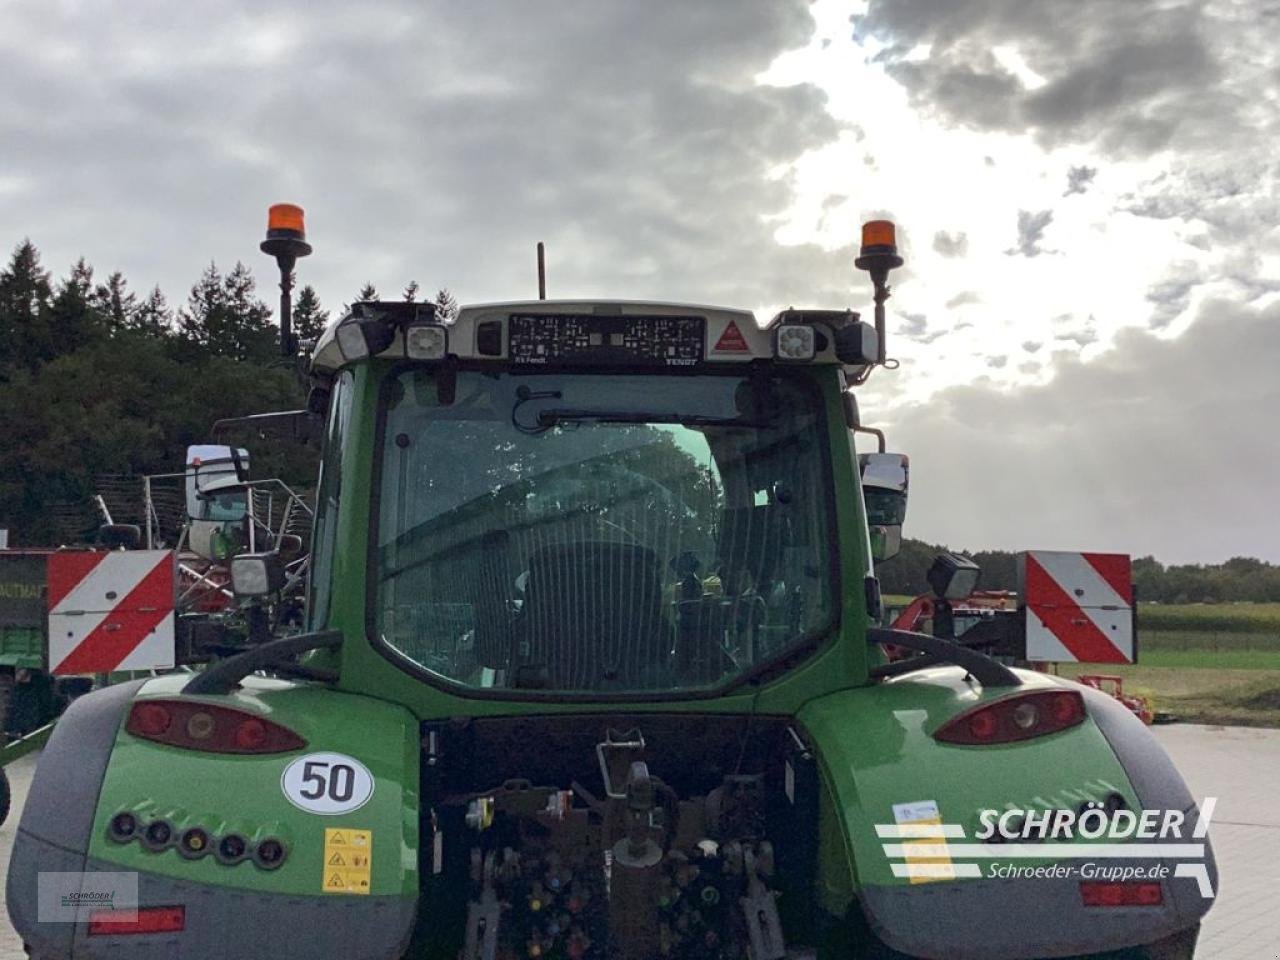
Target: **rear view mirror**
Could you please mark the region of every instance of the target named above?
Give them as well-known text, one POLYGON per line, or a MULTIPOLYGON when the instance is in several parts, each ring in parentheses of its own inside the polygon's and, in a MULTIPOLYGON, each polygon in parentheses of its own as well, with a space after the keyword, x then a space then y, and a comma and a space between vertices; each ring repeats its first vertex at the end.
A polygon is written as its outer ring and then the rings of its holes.
POLYGON ((909 481, 909 459, 906 455, 889 453, 867 453, 858 456, 866 515, 871 538, 873 560, 880 561, 890 559, 900 551, 907 505, 909 481))
POLYGON ((870 453, 859 455, 858 459, 869 525, 901 525, 905 519, 909 482, 909 459, 906 455, 889 453, 870 453))
POLYGON ((902 525, 876 525, 870 527, 870 536, 872 559, 876 562, 881 562, 892 558, 900 552, 902 543, 902 525))

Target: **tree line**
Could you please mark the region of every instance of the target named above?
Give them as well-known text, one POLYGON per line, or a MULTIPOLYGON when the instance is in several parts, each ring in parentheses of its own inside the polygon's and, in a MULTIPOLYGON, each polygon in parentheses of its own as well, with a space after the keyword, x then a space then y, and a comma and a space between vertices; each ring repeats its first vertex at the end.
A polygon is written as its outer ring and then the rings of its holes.
MULTIPOLYGON (((83 257, 55 281, 30 239, 18 243, 0 274, 0 500, 0 527, 8 528, 10 546, 53 546, 87 537, 99 520, 93 509, 95 479, 105 475, 134 475, 181 472, 188 444, 208 442, 211 425, 218 419, 299 407, 305 398, 304 382, 294 360, 282 358, 272 308, 259 297, 253 271, 241 262, 224 272, 211 262, 192 286, 184 303, 174 308, 158 286, 143 294, 133 291, 119 270, 100 278, 83 257)), ((294 333, 302 342, 317 338, 331 319, 313 287, 306 285, 296 292, 292 307, 294 333)), ((314 453, 254 450, 255 475, 298 474, 306 464, 314 476, 314 453)), ((446 289, 436 296, 437 308, 448 314, 456 313, 456 303, 446 289)), ((378 299, 377 291, 368 283, 353 300, 378 299)), ((419 287, 414 281, 403 292, 404 299, 417 299, 419 287)))
MULTIPOLYGON (((101 279, 83 258, 55 282, 30 239, 17 244, 0 275, 0 526, 9 528, 11 545, 52 546, 89 536, 98 523, 92 499, 101 476, 181 472, 187 445, 206 442, 214 420, 301 406, 306 393, 294 362, 280 357, 273 309, 259 297, 253 272, 241 262, 224 272, 211 262, 192 286, 184 303, 174 309, 158 286, 140 295, 118 270, 101 279)), ((1134 581, 1141 599, 1163 602, 1280 601, 1280 567, 1254 558, 1234 558, 1222 564, 1164 565, 1150 556, 1134 560, 1134 581)), ((917 595, 928 591, 924 573, 942 546, 907 539, 899 556, 878 567, 885 593, 917 595)), ((314 451, 282 448, 252 451, 255 476, 314 477, 314 451)), ((313 287, 304 284, 294 296, 293 330, 302 342, 317 338, 331 319, 313 287)), ((1016 552, 989 550, 970 554, 983 569, 981 588, 1016 590, 1016 552)), ((446 288, 434 298, 441 314, 456 316, 457 303, 446 288)), ((366 283, 353 300, 379 300, 375 286, 366 283)), ((398 296, 417 301, 421 287, 411 281, 398 296)))
MULTIPOLYGON (((1256 558, 1236 557, 1219 564, 1164 565, 1150 555, 1133 559, 1132 566, 1134 587, 1139 600, 1164 603, 1280 602, 1280 566, 1256 558)), ((901 551, 897 557, 876 566, 883 593, 914 596, 929 592, 926 573, 937 554, 944 551, 964 553, 976 562, 982 571, 978 588, 985 590, 1017 590, 1017 551, 993 550, 969 552, 913 539, 904 539, 901 551)))

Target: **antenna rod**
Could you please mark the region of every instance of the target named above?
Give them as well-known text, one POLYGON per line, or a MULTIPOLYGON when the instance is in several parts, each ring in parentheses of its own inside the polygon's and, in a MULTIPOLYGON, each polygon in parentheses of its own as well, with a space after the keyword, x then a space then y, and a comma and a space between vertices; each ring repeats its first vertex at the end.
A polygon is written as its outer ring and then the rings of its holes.
POLYGON ((539 241, 536 248, 537 252, 538 296, 538 300, 546 300, 545 268, 545 252, 544 243, 539 241))

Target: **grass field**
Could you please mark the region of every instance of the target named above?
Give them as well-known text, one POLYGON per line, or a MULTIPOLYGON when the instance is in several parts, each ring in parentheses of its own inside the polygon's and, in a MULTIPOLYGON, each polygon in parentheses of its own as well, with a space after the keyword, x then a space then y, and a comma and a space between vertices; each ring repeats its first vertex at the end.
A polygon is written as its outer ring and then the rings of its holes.
POLYGON ((1254 725, 1280 727, 1280 604, 1243 603, 1231 604, 1142 605, 1139 611, 1139 663, 1123 668, 1063 666, 1063 673, 1097 672, 1124 675, 1127 689, 1152 696, 1157 709, 1189 722, 1254 725))
MULTIPOLYGON (((1123 677, 1126 691, 1152 696, 1157 709, 1184 721, 1217 724, 1237 724, 1280 727, 1280 603, 1235 603, 1231 604, 1141 605, 1138 616, 1139 663, 1129 666, 1102 664, 1062 664, 1055 667, 1061 675, 1112 674, 1123 677)), ((905 607, 911 597, 885 597, 886 606, 905 607)))
POLYGON ((1251 634, 1262 637, 1269 636, 1274 642, 1280 642, 1280 603, 1231 603, 1227 604, 1185 604, 1179 605, 1141 604, 1139 614, 1139 622, 1142 628, 1160 632, 1197 632, 1215 636, 1223 634, 1251 634))

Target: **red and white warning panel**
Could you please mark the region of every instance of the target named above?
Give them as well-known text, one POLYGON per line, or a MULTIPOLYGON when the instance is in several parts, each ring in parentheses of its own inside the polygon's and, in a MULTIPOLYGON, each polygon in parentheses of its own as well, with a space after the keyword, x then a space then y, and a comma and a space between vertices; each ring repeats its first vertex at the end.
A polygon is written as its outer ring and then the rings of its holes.
POLYGON ((1028 551, 1019 556, 1019 583, 1026 614, 1026 660, 1034 662, 1131 663, 1136 660, 1131 565, 1129 555, 1056 551, 1028 551))
POLYGON ((72 551, 49 554, 47 568, 48 628, 48 661, 51 674, 64 675, 173 667, 175 660, 175 556, 174 551, 141 550, 104 552, 72 551))

